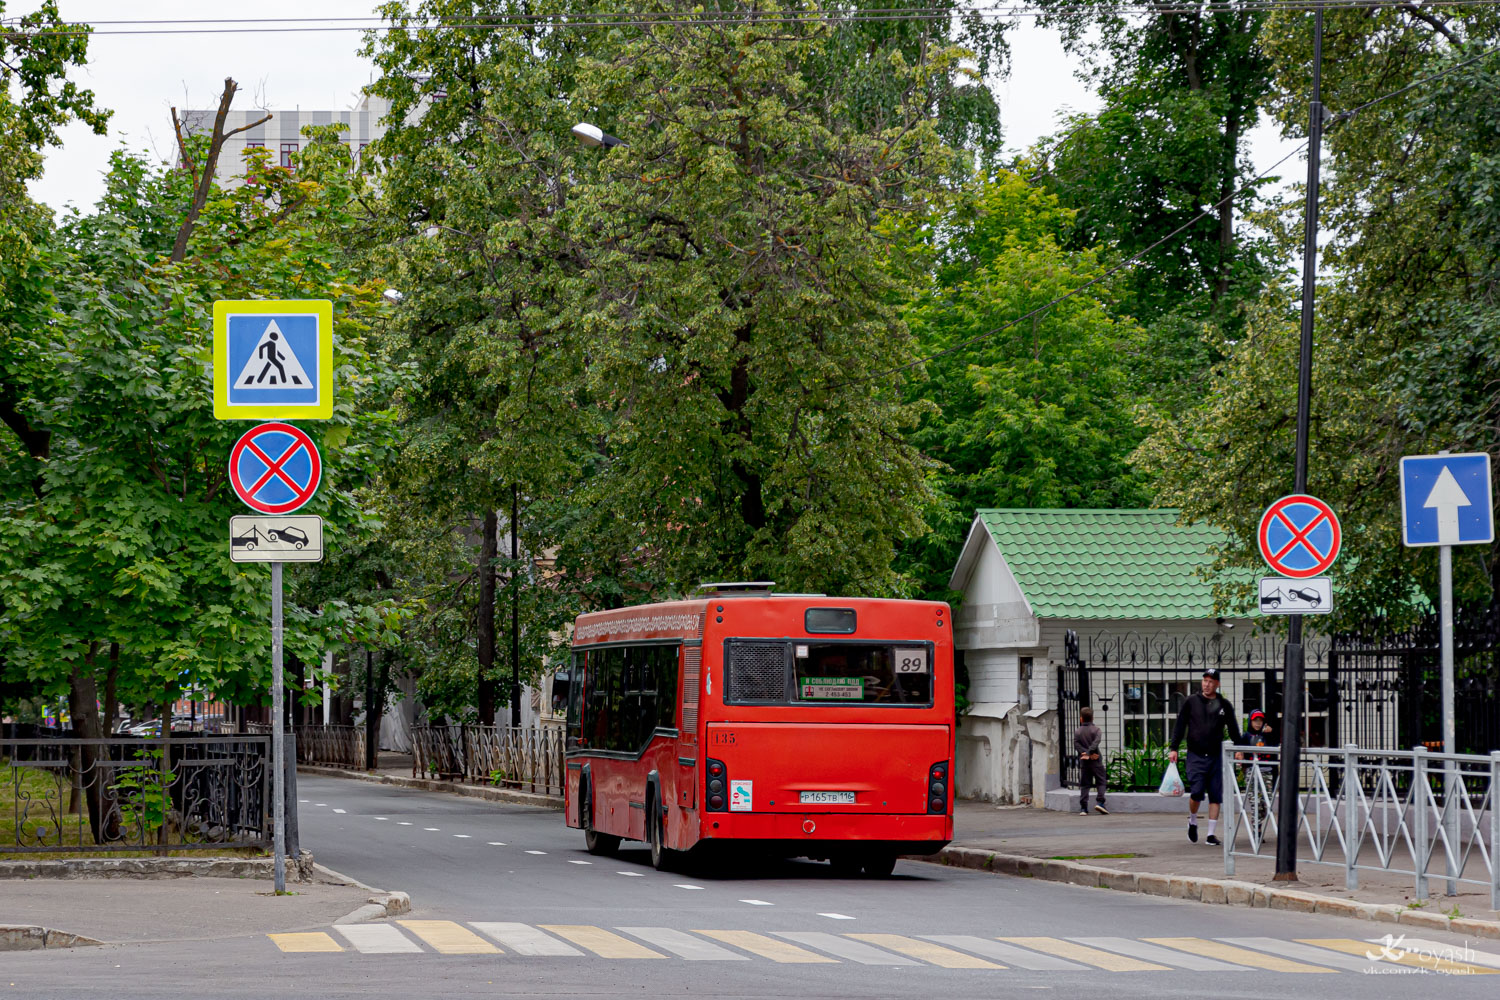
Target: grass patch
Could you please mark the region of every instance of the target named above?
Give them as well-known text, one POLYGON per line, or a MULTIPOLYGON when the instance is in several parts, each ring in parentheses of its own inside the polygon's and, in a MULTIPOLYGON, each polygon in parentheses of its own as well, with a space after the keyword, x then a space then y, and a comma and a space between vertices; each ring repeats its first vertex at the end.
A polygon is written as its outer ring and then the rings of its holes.
POLYGON ((1123 852, 1125 853, 1110 853, 1075 855, 1051 856, 1048 860, 1066 860, 1071 861, 1101 859, 1123 859, 1136 858, 1146 856, 1139 853, 1123 852))

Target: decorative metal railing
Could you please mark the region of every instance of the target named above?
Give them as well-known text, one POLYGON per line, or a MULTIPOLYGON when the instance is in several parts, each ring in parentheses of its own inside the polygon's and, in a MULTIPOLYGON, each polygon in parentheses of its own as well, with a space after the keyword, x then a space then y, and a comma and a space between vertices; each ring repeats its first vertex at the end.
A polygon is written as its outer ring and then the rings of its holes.
POLYGON ((347 725, 305 725, 296 727, 296 743, 299 763, 354 769, 363 769, 366 763, 365 726, 347 725))
POLYGON ((412 733, 414 774, 516 789, 541 794, 562 795, 564 780, 564 733, 558 728, 532 728, 462 725, 414 726, 412 733))
POLYGON ((0 739, 0 853, 205 850, 233 847, 269 847, 271 843, 269 738, 256 736, 160 739, 108 738, 0 739))
MULTIPOLYGON (((1419 746, 1410 751, 1379 751, 1349 745, 1342 749, 1308 748, 1301 750, 1304 793, 1298 796, 1299 833, 1308 852, 1298 862, 1343 866, 1347 889, 1358 888, 1359 871, 1383 871, 1412 876, 1417 899, 1428 899, 1430 880, 1445 881, 1448 895, 1456 895, 1460 883, 1489 887, 1492 910, 1500 908, 1500 750, 1486 756, 1433 753, 1419 746)), ((1235 760, 1236 751, 1251 758, 1245 747, 1225 743, 1222 748, 1225 783, 1223 850, 1226 874, 1234 875, 1236 859, 1276 856, 1279 748, 1256 748, 1253 759, 1235 760)))

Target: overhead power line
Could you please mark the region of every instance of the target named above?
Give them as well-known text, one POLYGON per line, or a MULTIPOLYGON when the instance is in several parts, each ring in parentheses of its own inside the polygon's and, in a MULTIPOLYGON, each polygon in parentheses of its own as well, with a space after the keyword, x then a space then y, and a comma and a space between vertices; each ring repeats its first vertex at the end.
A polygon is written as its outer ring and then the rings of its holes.
MULTIPOLYGON (((706 10, 692 13, 636 11, 589 12, 575 16, 564 13, 508 14, 494 18, 474 17, 457 20, 415 19, 409 23, 396 23, 371 16, 357 17, 154 19, 97 20, 27 28, 18 20, 0 21, 0 32, 9 37, 48 35, 153 35, 200 34, 368 32, 455 30, 497 30, 543 26, 553 28, 774 25, 781 24, 904 21, 935 21, 976 17, 989 20, 1066 15, 1072 13, 1111 13, 1126 16, 1236 12, 1303 12, 1315 10, 1412 8, 1411 0, 1208 0, 1202 4, 1142 0, 1125 0, 1108 6, 1085 4, 1044 8, 1034 3, 1011 2, 959 7, 870 7, 773 11, 706 10)), ((1448 0, 1441 8, 1478 8, 1499 5, 1500 0, 1448 0)))

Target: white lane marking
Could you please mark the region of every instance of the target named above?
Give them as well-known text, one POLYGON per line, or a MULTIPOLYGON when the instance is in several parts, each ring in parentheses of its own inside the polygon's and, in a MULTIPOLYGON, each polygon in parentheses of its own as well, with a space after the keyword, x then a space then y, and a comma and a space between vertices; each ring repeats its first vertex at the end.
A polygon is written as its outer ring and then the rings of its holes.
POLYGON ((575 865, 592 865, 593 863, 588 861, 580 860, 571 860, 567 862, 575 865))
POLYGON ((832 934, 821 932, 773 932, 774 936, 862 964, 871 965, 924 965, 918 960, 878 949, 869 945, 832 934))
POLYGON ((677 955, 681 958, 692 961, 737 961, 748 960, 747 956, 738 954, 679 930, 663 927, 618 927, 617 929, 677 955))
POLYGON ((741 899, 740 902, 757 906, 771 906, 775 904, 767 901, 756 899, 741 899))
POLYGON ((584 956, 581 951, 526 924, 503 922, 473 922, 471 926, 518 954, 532 956, 584 956))
POLYGON ((304 799, 298 799, 299 803, 306 804, 310 802, 310 800, 304 799))
POLYGON ((431 827, 427 828, 422 828, 427 832, 440 832, 440 828, 434 828, 431 827))
POLYGON ((838 920, 853 920, 855 917, 838 913, 830 912, 823 912, 816 914, 826 918, 838 920))
POLYGON ((398 821, 398 825, 409 826, 413 825, 412 822, 406 821, 398 821))
POLYGON ((705 887, 691 884, 674 884, 675 887, 687 890, 701 890, 705 887))
POLYGON ((331 811, 336 814, 345 814, 346 810, 340 808, 336 808, 331 811))
POLYGON ((378 821, 388 821, 388 817, 380 816, 374 817, 374 819, 378 821))
POLYGON ((1069 971, 1086 970, 1090 967, 1049 955, 1031 951, 1006 943, 969 935, 921 935, 924 939, 996 960, 1004 964, 1037 971, 1069 971))
POLYGON ((454 837, 461 839, 471 839, 471 835, 459 834, 455 834, 454 837))
POLYGON ((537 850, 527 850, 525 853, 532 855, 544 855, 548 852, 537 850))
POLYGON ((320 802, 314 804, 318 807, 326 807, 326 803, 320 802))
POLYGON ((488 842, 489 846, 506 846, 505 842, 488 842))
POLYGON ((1074 941, 1088 946, 1119 953, 1146 961, 1198 971, 1229 972, 1251 972, 1244 966, 1169 949, 1148 943, 1119 937, 1074 937, 1074 941))
POLYGON ((645 877, 644 873, 627 871, 619 871, 617 874, 628 877, 645 877))
POLYGON ((332 928, 351 943, 359 952, 369 954, 412 953, 422 953, 421 947, 407 937, 394 926, 389 924, 371 923, 367 924, 336 925, 332 928))

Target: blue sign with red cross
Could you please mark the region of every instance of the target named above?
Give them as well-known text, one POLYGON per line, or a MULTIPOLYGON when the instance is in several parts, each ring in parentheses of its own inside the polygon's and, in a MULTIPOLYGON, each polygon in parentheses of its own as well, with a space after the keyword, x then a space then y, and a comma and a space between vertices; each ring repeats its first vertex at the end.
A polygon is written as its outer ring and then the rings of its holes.
POLYGON ((284 514, 298 509, 310 500, 316 492, 321 478, 321 460, 315 445, 305 432, 290 424, 272 422, 259 425, 244 434, 233 447, 229 462, 229 476, 234 491, 249 507, 264 514, 284 514))
POLYGON ((1332 508, 1322 500, 1309 495, 1298 494, 1282 497, 1268 507, 1260 521, 1258 537, 1261 554, 1273 571, 1286 577, 1304 579, 1322 575, 1336 560, 1341 544, 1341 526, 1332 508))

